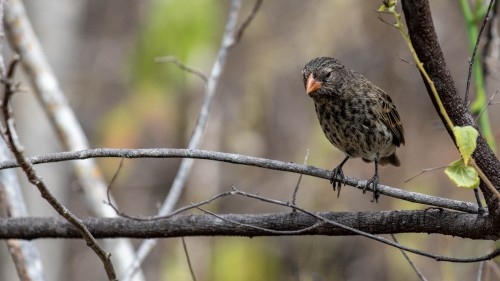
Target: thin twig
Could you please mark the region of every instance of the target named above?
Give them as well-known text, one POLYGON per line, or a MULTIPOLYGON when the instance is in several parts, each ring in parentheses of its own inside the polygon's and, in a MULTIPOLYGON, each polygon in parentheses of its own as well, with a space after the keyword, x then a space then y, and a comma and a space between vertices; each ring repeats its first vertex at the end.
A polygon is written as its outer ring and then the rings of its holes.
POLYGON ((182 241, 183 248, 187 261, 190 273, 193 280, 193 281, 197 281, 196 277, 195 276, 194 272, 190 258, 187 248, 186 242, 184 237, 181 237, 181 241, 182 241))
MULTIPOLYGON (((235 36, 239 11, 242 4, 242 0, 232 0, 230 6, 228 18, 226 23, 221 45, 216 59, 213 66, 205 88, 204 99, 192 134, 188 144, 188 149, 195 149, 200 146, 208 121, 213 99, 219 84, 220 78, 223 72, 229 50, 235 43, 235 36)), ((194 163, 194 159, 183 159, 165 200, 159 210, 157 215, 162 216, 166 215, 172 211, 179 199, 183 191, 187 177, 194 163)), ((143 242, 139 247, 138 252, 134 261, 127 271, 125 275, 124 281, 128 281, 139 267, 143 260, 149 253, 156 243, 156 240, 151 239, 143 242)))
POLYGON ((415 175, 405 180, 404 179, 404 183, 406 183, 425 173, 442 169, 449 167, 447 166, 438 166, 440 167, 436 167, 423 169, 418 173, 415 175))
POLYGON ((120 212, 117 207, 113 204, 113 200, 111 198, 111 189, 121 170, 122 169, 125 158, 121 158, 119 165, 112 178, 108 185, 107 192, 107 200, 105 203, 111 207, 118 215, 125 216, 125 215, 120 212))
POLYGON ((256 0, 255 4, 251 12, 243 22, 236 34, 235 38, 231 45, 228 47, 230 48, 234 46, 240 42, 246 29, 250 24, 253 20, 260 8, 263 2, 263 0, 256 0))
POLYGON ((500 247, 494 250, 488 254, 483 256, 468 258, 458 258, 436 255, 423 251, 418 250, 408 247, 387 239, 383 237, 371 234, 343 224, 338 223, 334 221, 291 204, 277 200, 263 197, 259 195, 245 192, 235 189, 234 192, 239 195, 250 198, 257 199, 261 201, 292 208, 316 218, 331 225, 344 229, 373 240, 398 248, 402 250, 433 259, 437 261, 445 261, 459 263, 470 263, 493 259, 494 258, 500 255, 500 247))
POLYGON ((486 14, 483 21, 482 22, 480 29, 472 55, 470 59, 468 72, 466 88, 464 99, 464 102, 465 106, 468 106, 468 98, 471 81, 472 70, 474 63, 476 54, 481 38, 484 29, 489 19, 489 16, 491 8, 492 7, 495 0, 490 0, 489 6, 488 6, 486 14))
POLYGON ((403 58, 402 58, 399 54, 398 52, 397 56, 400 60, 408 64, 418 68, 416 64, 415 63, 403 58))
POLYGON ((479 192, 477 188, 474 188, 473 190, 476 201, 480 211, 481 209, 482 211, 483 207, 482 203, 479 192))
MULTIPOLYGON (((292 196, 292 204, 295 205, 296 201, 296 196, 298 192, 301 181, 303 174, 300 174, 292 196)), ((306 165, 307 163, 308 158, 309 154, 309 149, 307 149, 306 153, 304 158, 303 165, 306 165)))
MULTIPOLYGON (((239 227, 245 227, 262 231, 272 234, 281 235, 294 235, 301 234, 319 227, 324 224, 321 220, 316 222, 312 225, 298 230, 288 231, 274 230, 243 223, 233 221, 225 218, 207 210, 202 208, 196 208, 203 212, 219 219, 226 222, 237 225, 239 227)), ((293 206, 295 205, 291 205, 289 206, 293 206)))
POLYGON ((487 109, 490 106, 496 104, 492 102, 492 101, 500 91, 500 90, 497 90, 489 99, 487 104, 485 105, 476 118, 474 122, 476 125, 480 118, 487 109))
POLYGON ((485 261, 483 261, 479 262, 479 263, 477 275, 476 281, 481 281, 482 279, 483 272, 484 266, 485 261))
MULTIPOLYGON (((410 265, 420 279, 420 280, 425 281, 427 281, 427 279, 422 273, 416 266, 406 252, 402 250, 400 250, 403 255, 410 265)), ((395 241, 393 242, 399 243, 395 235, 393 234, 391 234, 391 238, 395 241)))
POLYGON ((6 131, 2 132, 11 150, 20 166, 26 175, 28 181, 37 187, 40 192, 42 197, 64 218, 78 229, 89 247, 95 252, 102 262, 109 280, 118 280, 112 263, 110 257, 111 255, 104 250, 99 244, 79 218, 77 217, 62 204, 58 200, 49 190, 45 184, 37 174, 33 167, 25 158, 15 128, 14 119, 10 103, 10 100, 15 91, 15 87, 12 81, 16 65, 19 61, 19 58, 13 60, 9 67, 7 74, 7 80, 5 83, 5 89, 1 107, 2 114, 6 124, 6 131))
POLYGON ((499 49, 500 45, 500 38, 498 34, 498 19, 497 15, 499 8, 497 4, 492 10, 490 18, 491 23, 490 23, 488 32, 486 34, 486 42, 484 45, 484 50, 482 54, 483 59, 481 60, 483 64, 484 75, 487 77, 490 71, 490 66, 488 62, 490 58, 497 60, 497 62, 500 57, 499 49))
POLYGON ((190 205, 179 208, 164 216, 154 216, 150 217, 138 216, 131 216, 124 213, 120 211, 114 206, 112 206, 116 211, 119 216, 133 220, 138 221, 157 221, 166 219, 183 212, 193 209, 197 209, 201 206, 209 204, 214 201, 220 198, 232 195, 232 191, 226 191, 228 192, 223 192, 216 195, 206 200, 196 203, 191 203, 190 205))
POLYGON ((205 74, 201 71, 193 68, 183 63, 177 58, 173 56, 167 56, 165 57, 159 57, 155 58, 155 62, 160 63, 172 63, 179 67, 180 69, 196 76, 203 80, 205 84, 209 81, 205 74))
MULTIPOLYGON (((330 180, 331 176, 331 171, 311 166, 288 162, 236 154, 202 150, 177 149, 161 148, 139 149, 120 149, 100 148, 78 151, 53 153, 26 158, 27 161, 33 164, 50 163, 73 160, 78 160, 90 158, 108 158, 112 157, 121 158, 192 158, 218 161, 235 164, 251 166, 274 170, 296 173, 330 180)), ((477 214, 479 210, 477 205, 472 203, 442 198, 401 189, 379 184, 379 190, 381 194, 395 198, 436 207, 445 208, 464 212, 477 214)), ((361 189, 366 185, 366 181, 346 175, 344 181, 346 185, 361 189)), ((15 161, 4 161, 0 163, 0 169, 19 167, 15 161)))

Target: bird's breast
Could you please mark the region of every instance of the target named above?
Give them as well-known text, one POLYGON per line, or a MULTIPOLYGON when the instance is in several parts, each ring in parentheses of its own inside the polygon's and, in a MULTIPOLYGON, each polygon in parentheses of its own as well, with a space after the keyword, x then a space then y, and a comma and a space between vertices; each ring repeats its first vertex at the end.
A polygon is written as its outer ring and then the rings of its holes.
POLYGON ((372 160, 379 154, 382 156, 388 151, 392 142, 392 135, 386 125, 378 118, 372 107, 360 101, 353 100, 348 102, 337 101, 319 102, 315 102, 316 113, 323 131, 328 140, 336 147, 351 157, 361 157, 372 160))

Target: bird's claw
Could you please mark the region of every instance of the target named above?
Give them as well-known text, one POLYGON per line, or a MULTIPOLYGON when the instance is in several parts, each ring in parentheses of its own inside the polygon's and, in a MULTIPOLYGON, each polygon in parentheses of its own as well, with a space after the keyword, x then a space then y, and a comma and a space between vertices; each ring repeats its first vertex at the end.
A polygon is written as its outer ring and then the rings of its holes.
POLYGON ((332 171, 330 181, 331 185, 332 184, 334 192, 337 188, 338 191, 337 196, 337 198, 339 198, 342 185, 342 181, 344 180, 344 174, 341 168, 339 167, 338 167, 333 170, 332 171))
POLYGON ((378 187, 379 182, 379 178, 378 175, 374 175, 374 177, 367 181, 367 182, 363 189, 363 194, 366 193, 366 192, 370 185, 372 186, 373 194, 373 199, 370 201, 373 202, 377 202, 378 204, 378 199, 380 195, 378 187))

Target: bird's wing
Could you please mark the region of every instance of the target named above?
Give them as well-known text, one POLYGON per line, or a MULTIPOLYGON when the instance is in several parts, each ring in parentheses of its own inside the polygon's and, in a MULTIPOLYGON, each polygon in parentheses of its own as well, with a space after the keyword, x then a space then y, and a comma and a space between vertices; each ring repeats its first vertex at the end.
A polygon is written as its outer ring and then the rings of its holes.
POLYGON ((382 99, 382 104, 381 109, 379 113, 383 121, 390 129, 393 135, 393 143, 397 146, 404 145, 405 143, 404 135, 404 131, 400 117, 392 100, 386 93, 379 89, 382 99))

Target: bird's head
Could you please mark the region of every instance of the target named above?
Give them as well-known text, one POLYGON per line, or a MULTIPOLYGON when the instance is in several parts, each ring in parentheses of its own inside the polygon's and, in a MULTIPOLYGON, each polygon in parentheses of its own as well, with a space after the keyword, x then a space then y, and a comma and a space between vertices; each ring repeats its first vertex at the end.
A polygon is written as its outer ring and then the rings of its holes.
POLYGON ((337 88, 342 85, 349 71, 336 59, 328 57, 318 57, 307 63, 302 71, 304 86, 308 95, 315 99, 318 98, 335 95, 337 88))

